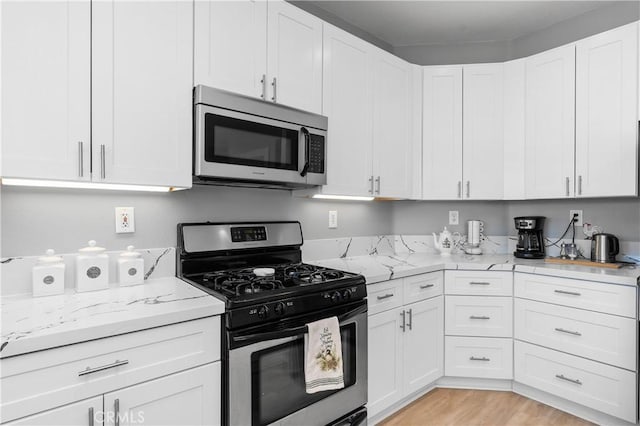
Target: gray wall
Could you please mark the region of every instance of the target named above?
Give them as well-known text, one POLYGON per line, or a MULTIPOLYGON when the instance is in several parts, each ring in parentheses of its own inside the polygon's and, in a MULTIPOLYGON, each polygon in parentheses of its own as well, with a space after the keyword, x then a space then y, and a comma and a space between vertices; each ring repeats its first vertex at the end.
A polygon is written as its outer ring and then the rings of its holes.
POLYGON ((506 41, 489 41, 485 42, 450 44, 441 44, 409 46, 401 46, 394 48, 394 54, 412 63, 422 65, 446 65, 459 64, 503 62, 509 60, 510 42, 506 41))
POLYGON ((92 238, 111 250, 123 249, 130 244, 143 248, 176 246, 176 224, 184 221, 299 220, 302 224, 305 239, 309 239, 386 234, 391 233, 391 202, 334 202, 292 197, 288 191, 206 186, 173 193, 153 193, 22 188, 4 186, 1 190, 1 248, 3 257, 40 254, 50 247, 61 253, 74 252, 92 238), (135 234, 115 234, 114 211, 115 206, 135 208, 135 234), (328 210, 338 210, 338 229, 328 229, 328 210))

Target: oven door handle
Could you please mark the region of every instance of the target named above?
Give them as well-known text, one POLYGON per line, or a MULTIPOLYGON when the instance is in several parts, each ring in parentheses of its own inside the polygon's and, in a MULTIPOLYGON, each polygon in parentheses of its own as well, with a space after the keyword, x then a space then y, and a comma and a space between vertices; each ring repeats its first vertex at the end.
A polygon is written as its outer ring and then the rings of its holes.
POLYGON ((306 176, 308 171, 310 159, 310 135, 309 131, 305 127, 301 127, 300 131, 304 137, 305 142, 304 146, 305 154, 305 163, 300 173, 302 177, 306 176))
MULTIPOLYGON (((289 328, 285 328, 277 331, 269 332, 265 332, 243 335, 237 335, 233 337, 234 343, 240 343, 248 341, 266 341, 279 339, 304 334, 309 330, 305 323, 304 325, 289 328)), ((363 304, 352 310, 337 317, 339 322, 341 324, 358 315, 367 312, 367 304, 363 304)))

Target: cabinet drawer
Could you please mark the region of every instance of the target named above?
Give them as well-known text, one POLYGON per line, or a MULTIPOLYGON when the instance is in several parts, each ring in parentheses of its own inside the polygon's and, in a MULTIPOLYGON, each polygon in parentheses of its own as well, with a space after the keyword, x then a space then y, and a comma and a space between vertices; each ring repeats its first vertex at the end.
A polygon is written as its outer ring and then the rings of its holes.
POLYGON ((512 337, 513 318, 512 305, 513 298, 507 297, 484 297, 462 296, 451 296, 447 295, 445 303, 445 335, 451 335, 497 337, 512 337))
POLYGON ((215 316, 151 329, 2 359, 1 382, 3 396, 0 422, 6 421, 142 382, 220 359, 220 316, 215 316))
POLYGON ((403 303, 402 286, 403 280, 399 279, 373 284, 367 286, 368 309, 369 315, 381 312, 401 306, 403 303))
POLYGON ((515 321, 515 338, 548 347, 634 371, 636 370, 636 345, 637 333, 635 320, 622 317, 516 298, 514 303, 515 321))
POLYGON ((625 286, 605 283, 521 273, 515 273, 515 296, 524 298, 606 313, 636 318, 636 288, 631 286, 625 286))
POLYGON ((443 293, 443 272, 441 271, 409 277, 404 278, 404 304, 412 303, 440 295, 443 293))
POLYGON ((502 296, 511 296, 513 293, 513 272, 507 271, 445 271, 445 294, 462 295, 479 295, 502 296))
POLYGON ((625 420, 632 423, 636 423, 636 383, 635 374, 625 370, 522 342, 514 341, 514 377, 516 381, 625 420))
POLYGON ((445 339, 445 376, 503 379, 513 379, 513 340, 509 338, 453 337, 448 335, 445 339))

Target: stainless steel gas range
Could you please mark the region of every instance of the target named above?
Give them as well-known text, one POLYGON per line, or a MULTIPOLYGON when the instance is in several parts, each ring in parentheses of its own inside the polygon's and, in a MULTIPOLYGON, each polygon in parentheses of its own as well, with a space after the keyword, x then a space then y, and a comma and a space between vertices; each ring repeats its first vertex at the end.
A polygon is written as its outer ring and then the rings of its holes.
POLYGON ((183 223, 178 225, 178 276, 195 286, 224 301, 226 306, 223 335, 223 420, 228 425, 366 425, 367 379, 367 308, 365 279, 359 275, 302 263, 301 250, 303 240, 300 222, 262 222, 258 223, 183 223), (304 365, 306 324, 334 316, 339 319, 345 388, 306 394, 304 365))

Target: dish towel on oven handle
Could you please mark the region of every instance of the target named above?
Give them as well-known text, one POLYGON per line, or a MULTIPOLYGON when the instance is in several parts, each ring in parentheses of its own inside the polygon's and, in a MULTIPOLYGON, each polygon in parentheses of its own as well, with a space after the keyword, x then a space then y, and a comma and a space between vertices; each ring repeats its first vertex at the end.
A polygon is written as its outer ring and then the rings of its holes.
POLYGON ((339 321, 336 317, 330 317, 318 321, 307 324, 308 328, 308 332, 305 336, 305 371, 306 393, 311 394, 322 391, 340 389, 344 388, 343 365, 341 341, 339 321))

